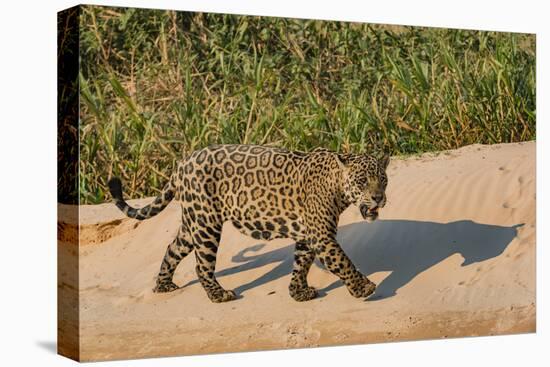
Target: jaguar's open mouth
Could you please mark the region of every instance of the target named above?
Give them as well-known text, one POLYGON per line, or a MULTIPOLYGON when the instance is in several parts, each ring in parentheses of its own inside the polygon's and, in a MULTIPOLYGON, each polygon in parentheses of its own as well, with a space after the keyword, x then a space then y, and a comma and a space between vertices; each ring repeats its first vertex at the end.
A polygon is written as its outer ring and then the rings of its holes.
POLYGON ((379 207, 371 208, 370 209, 368 205, 365 204, 361 204, 359 209, 362 215, 363 219, 368 220, 373 220, 377 218, 378 217, 378 213, 379 207))

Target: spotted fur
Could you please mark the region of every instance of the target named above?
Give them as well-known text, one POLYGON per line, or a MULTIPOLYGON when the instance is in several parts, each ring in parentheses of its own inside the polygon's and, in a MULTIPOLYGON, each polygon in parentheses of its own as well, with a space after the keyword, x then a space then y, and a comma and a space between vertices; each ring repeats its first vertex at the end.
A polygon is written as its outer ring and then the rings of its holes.
POLYGON ((278 148, 250 145, 216 145, 199 150, 180 162, 161 193, 151 204, 139 209, 132 208, 123 199, 121 181, 114 177, 108 184, 116 205, 129 217, 141 220, 155 216, 174 199, 182 204, 182 224, 176 237, 168 247, 160 268, 154 292, 168 292, 179 288, 172 281, 175 269, 183 258, 195 250, 197 276, 211 301, 222 302, 235 299, 235 292, 222 288, 215 276, 216 259, 223 223, 229 220, 241 232, 259 240, 269 240, 277 238, 290 238, 296 241, 293 270, 288 292, 297 302, 313 299, 317 293, 307 282, 307 274, 315 258, 319 258, 326 268, 341 279, 353 296, 364 298, 375 292, 375 284, 359 272, 335 240, 339 215, 351 204, 357 205, 365 219, 371 221, 377 219, 378 211, 386 202, 385 190, 387 183, 386 168, 389 162, 388 155, 380 159, 364 154, 338 154, 325 149, 317 149, 309 153, 293 152, 278 148))

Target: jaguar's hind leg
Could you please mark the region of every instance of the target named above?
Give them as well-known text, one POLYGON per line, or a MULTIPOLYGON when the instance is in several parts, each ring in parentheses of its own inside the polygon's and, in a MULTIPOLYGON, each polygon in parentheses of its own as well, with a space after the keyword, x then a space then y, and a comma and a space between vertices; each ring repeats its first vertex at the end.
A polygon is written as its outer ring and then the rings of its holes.
POLYGON ((174 273, 178 265, 181 261, 184 258, 193 250, 193 246, 189 239, 191 239, 188 231, 186 227, 182 226, 179 230, 177 236, 167 248, 157 279, 156 285, 153 291, 159 293, 172 291, 178 289, 178 286, 172 281, 174 273))
POLYGON ((291 280, 289 287, 289 293, 294 300, 301 302, 311 300, 317 296, 317 292, 314 288, 309 286, 307 282, 307 275, 315 257, 315 253, 309 247, 305 241, 298 241, 295 246, 294 259, 294 267, 291 280))
POLYGON ((196 270, 198 277, 210 300, 216 303, 229 301, 235 299, 236 295, 233 291, 223 289, 216 279, 215 274, 216 257, 221 233, 221 225, 207 228, 197 228, 194 232, 194 239, 196 262, 197 260, 196 270))

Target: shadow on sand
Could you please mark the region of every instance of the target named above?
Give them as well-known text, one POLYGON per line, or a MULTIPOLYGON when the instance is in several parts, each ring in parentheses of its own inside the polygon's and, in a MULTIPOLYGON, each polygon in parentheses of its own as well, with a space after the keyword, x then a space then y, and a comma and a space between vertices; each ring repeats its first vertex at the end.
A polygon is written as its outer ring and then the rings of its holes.
MULTIPOLYGON (((340 227, 338 233, 338 241, 346 253, 361 272, 367 275, 382 271, 391 271, 390 275, 379 284, 375 294, 369 301, 383 299, 395 295, 396 291, 422 272, 455 254, 460 254, 464 259, 462 266, 491 259, 501 254, 516 236, 519 225, 508 227, 480 224, 468 220, 444 223, 402 220, 379 220, 372 223, 360 222, 340 227)), ((278 263, 276 267, 260 277, 235 289, 238 294, 280 278, 290 273, 292 269, 294 244, 262 254, 249 255, 261 250, 266 244, 258 244, 244 249, 233 257, 231 261, 243 264, 216 272, 217 278, 256 268, 269 264, 278 263)), ((319 291, 321 297, 331 290, 343 285, 339 279, 319 291)), ((323 267, 317 260, 316 266, 323 267)), ((188 285, 197 282, 192 280, 188 285)))

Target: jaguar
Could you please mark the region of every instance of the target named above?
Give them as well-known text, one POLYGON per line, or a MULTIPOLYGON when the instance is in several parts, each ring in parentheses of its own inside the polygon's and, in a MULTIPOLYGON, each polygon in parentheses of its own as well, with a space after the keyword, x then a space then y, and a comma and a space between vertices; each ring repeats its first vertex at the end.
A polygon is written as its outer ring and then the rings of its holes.
POLYGON ((179 263, 194 250, 198 279, 212 302, 226 302, 238 297, 234 291, 224 289, 217 280, 215 272, 217 255, 223 224, 228 221, 241 232, 256 239, 266 241, 277 238, 289 238, 295 241, 294 261, 288 293, 296 302, 314 299, 318 293, 307 281, 307 274, 316 257, 326 269, 343 281, 352 297, 367 298, 375 291, 376 285, 358 270, 336 240, 339 216, 349 205, 356 205, 364 219, 373 222, 386 203, 387 169, 390 158, 386 153, 383 157, 366 154, 337 153, 320 147, 308 153, 273 147, 254 145, 214 145, 196 151, 180 161, 159 195, 148 205, 141 208, 133 208, 124 200, 121 180, 115 176, 107 183, 115 204, 127 217, 142 220, 158 215, 173 199, 182 205, 182 221, 176 237, 167 247, 153 292, 170 292, 179 288, 173 281, 174 273, 179 263))

